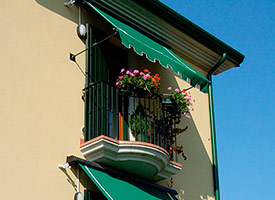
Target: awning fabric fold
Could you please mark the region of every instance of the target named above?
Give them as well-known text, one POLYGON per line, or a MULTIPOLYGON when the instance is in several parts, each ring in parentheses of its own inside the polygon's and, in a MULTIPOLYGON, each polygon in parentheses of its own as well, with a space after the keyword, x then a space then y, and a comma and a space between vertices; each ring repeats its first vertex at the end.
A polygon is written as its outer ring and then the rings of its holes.
POLYGON ((143 199, 150 200, 177 200, 174 193, 163 190, 146 185, 135 182, 129 182, 114 176, 87 166, 79 163, 79 165, 87 175, 103 194, 108 200, 139 200, 143 199))
POLYGON ((207 92, 209 80, 202 75, 189 65, 173 52, 165 47, 154 41, 138 31, 122 22, 113 17, 96 7, 90 3, 85 1, 91 7, 118 30, 120 37, 122 43, 125 47, 130 48, 132 47, 135 52, 139 55, 144 55, 152 62, 156 62, 157 59, 161 65, 166 68, 171 67, 173 71, 179 75, 185 80, 189 82, 194 87, 198 86, 202 92, 207 92))

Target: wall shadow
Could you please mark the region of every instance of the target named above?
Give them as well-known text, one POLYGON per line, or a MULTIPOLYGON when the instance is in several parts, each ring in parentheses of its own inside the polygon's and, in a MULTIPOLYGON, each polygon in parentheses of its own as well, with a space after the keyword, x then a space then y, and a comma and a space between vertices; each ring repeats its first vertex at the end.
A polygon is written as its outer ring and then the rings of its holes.
POLYGON ((67 19, 78 24, 78 6, 74 5, 70 6, 64 6, 64 0, 35 0, 38 4, 59 15, 62 16, 67 19))
MULTIPOLYGON (((77 26, 79 22, 79 7, 80 3, 78 2, 77 2, 73 5, 68 6, 64 6, 64 0, 35 0, 38 4, 55 13, 75 23, 77 28, 77 26)), ((81 14, 81 23, 84 24, 88 23, 99 29, 110 34, 114 33, 113 32, 113 26, 109 23, 95 11, 85 4, 82 5, 81 14)), ((82 42, 85 43, 84 39, 82 42)))
MULTIPOLYGON (((179 200, 184 199, 201 200, 207 199, 210 197, 214 198, 213 168, 212 164, 200 134, 193 120, 184 119, 182 126, 187 125, 188 127, 187 131, 178 136, 178 141, 180 141, 183 146, 185 154, 188 160, 185 160, 178 155, 178 160, 183 166, 183 170, 179 172, 176 176, 173 176, 173 179, 175 187, 180 187, 176 189, 179 193, 179 200)), ((208 142, 211 142, 210 137, 208 142)))
POLYGON ((77 190, 77 186, 73 179, 71 178, 66 169, 62 168, 59 168, 65 175, 68 182, 74 189, 76 192, 77 190))
MULTIPOLYGON (((169 187, 172 185, 172 188, 177 190, 179 194, 178 197, 179 200, 205 200, 209 199, 214 198, 213 166, 211 161, 212 153, 210 148, 209 150, 209 145, 211 145, 211 136, 209 133, 209 129, 205 130, 205 131, 200 128, 200 133, 196 124, 206 123, 210 123, 208 113, 206 114, 202 114, 199 119, 196 118, 196 123, 193 118, 189 119, 184 117, 180 125, 180 129, 188 126, 188 129, 177 137, 178 145, 182 145, 184 150, 185 156, 187 157, 187 161, 180 155, 178 155, 178 162, 183 165, 183 169, 174 176, 173 175, 171 184, 171 179, 164 181, 159 182, 169 187)), ((157 64, 153 64, 155 69, 151 71, 160 73, 162 75, 166 75, 161 77, 162 79, 162 88, 161 93, 167 93, 167 87, 171 85, 174 89, 176 88, 185 89, 180 87, 178 83, 172 70, 163 68, 157 64)), ((192 96, 192 90, 198 90, 196 89, 190 89, 192 96)), ((205 101, 203 106, 208 105, 205 101)), ((195 103, 199 103, 198 101, 195 103)), ((189 86, 185 87, 188 88, 189 86)), ((192 111, 191 114, 192 117, 192 111)))

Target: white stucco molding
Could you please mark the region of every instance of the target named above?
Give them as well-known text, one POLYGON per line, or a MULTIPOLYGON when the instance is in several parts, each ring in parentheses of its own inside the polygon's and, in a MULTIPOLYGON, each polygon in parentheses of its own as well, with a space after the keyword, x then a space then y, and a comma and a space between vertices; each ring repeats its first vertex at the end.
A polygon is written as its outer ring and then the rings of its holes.
POLYGON ((176 174, 180 170, 182 169, 182 165, 178 163, 170 161, 168 152, 164 149, 156 145, 148 143, 136 141, 121 141, 110 138, 102 135, 98 137, 81 144, 80 149, 84 157, 89 161, 95 162, 109 166, 139 177, 149 180, 153 181, 157 181, 165 179, 172 175, 176 174))

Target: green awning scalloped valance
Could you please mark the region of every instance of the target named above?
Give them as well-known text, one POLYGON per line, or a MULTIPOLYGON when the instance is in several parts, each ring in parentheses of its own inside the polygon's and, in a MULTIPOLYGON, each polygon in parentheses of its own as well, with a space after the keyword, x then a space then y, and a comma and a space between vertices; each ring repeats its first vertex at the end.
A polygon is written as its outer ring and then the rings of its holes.
POLYGON ((90 3, 85 1, 91 7, 118 30, 121 41, 124 46, 128 48, 132 47, 135 52, 139 55, 145 55, 150 62, 155 62, 158 60, 161 65, 166 68, 170 67, 176 73, 182 76, 182 78, 190 83, 194 87, 198 86, 202 92, 207 92, 209 80, 202 75, 189 65, 173 52, 160 44, 149 38, 143 34, 101 10, 90 3))
POLYGON ((119 177, 109 174, 105 172, 94 169, 85 165, 79 164, 79 165, 86 174, 92 181, 104 196, 109 200, 166 200, 176 200, 175 193, 170 191, 154 187, 149 185, 136 182, 132 180, 131 181, 127 181, 119 177))

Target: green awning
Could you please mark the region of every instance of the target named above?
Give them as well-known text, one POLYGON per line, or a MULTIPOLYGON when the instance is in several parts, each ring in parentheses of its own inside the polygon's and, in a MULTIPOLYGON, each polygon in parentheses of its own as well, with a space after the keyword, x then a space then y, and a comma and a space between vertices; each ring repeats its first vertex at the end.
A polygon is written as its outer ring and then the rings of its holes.
POLYGON ((166 68, 171 67, 173 71, 179 75, 181 75, 183 79, 189 82, 194 87, 198 86, 202 92, 207 92, 208 85, 210 81, 202 75, 189 65, 173 52, 165 47, 154 41, 131 27, 118 20, 86 1, 84 1, 104 18, 118 30, 120 37, 122 43, 125 47, 130 48, 132 47, 135 52, 140 55, 144 55, 152 62, 156 62, 157 59, 161 65, 166 68))
POLYGON ((104 195, 108 200, 165 200, 177 200, 174 193, 168 191, 163 189, 158 188, 145 184, 134 182, 129 182, 127 181, 106 173, 87 166, 83 165, 79 163, 80 166, 87 175, 98 188, 104 195))

